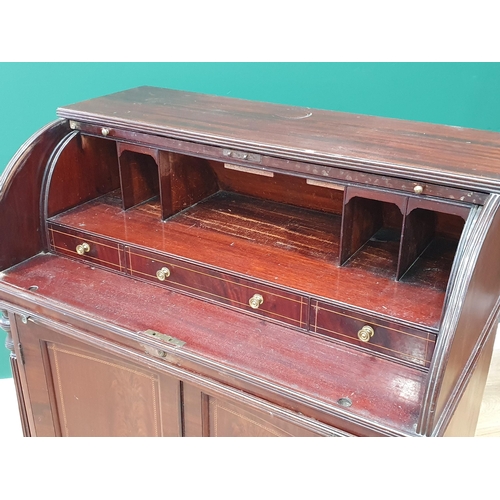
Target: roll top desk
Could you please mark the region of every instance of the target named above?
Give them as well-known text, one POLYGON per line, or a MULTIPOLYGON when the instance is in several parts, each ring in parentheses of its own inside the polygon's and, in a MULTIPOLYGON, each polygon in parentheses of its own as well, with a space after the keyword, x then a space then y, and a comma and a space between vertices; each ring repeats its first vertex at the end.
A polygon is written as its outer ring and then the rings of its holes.
POLYGON ((0 304, 25 436, 412 436, 473 435, 490 360, 499 312, 500 272, 500 133, 263 103, 148 87, 141 87, 57 109, 59 119, 43 128, 23 145, 3 174, 0 186, 0 304))

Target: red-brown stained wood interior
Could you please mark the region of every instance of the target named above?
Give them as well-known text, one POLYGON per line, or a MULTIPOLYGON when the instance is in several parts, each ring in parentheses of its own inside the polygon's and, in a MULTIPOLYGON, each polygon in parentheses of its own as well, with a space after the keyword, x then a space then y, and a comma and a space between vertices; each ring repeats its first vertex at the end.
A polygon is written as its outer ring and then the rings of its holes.
POLYGON ((416 209, 409 213, 407 227, 421 232, 416 238, 420 242, 405 241, 406 247, 415 245, 414 259, 410 259, 407 268, 403 270, 401 280, 405 282, 414 282, 418 281, 426 285, 438 286, 445 290, 460 237, 466 221, 460 216, 421 209, 416 209))
MULTIPOLYGON (((304 178, 275 173, 266 176, 225 168, 223 163, 142 147, 119 143, 122 190, 126 212, 121 212, 112 194, 53 219, 60 224, 164 252, 344 303, 409 322, 437 328, 454 253, 452 245, 435 243, 420 260, 419 255, 429 243, 409 238, 410 251, 403 244, 402 265, 396 276, 406 197, 385 191, 364 190, 355 186, 347 188, 350 199, 344 208, 343 269, 338 268, 340 232, 344 186, 331 185, 334 189, 308 184, 304 178), (153 197, 159 194, 158 176, 160 176, 162 210, 153 197), (398 286, 393 280, 403 275, 403 283, 398 286), (173 214, 163 225, 161 218, 173 214), (419 301, 414 301, 418 289, 419 301), (412 272, 404 274, 413 265, 412 272), (437 269, 438 262, 444 269, 437 269)), ((433 215, 433 234, 453 235, 456 243, 462 227, 451 214, 433 215)), ((91 138, 87 143, 98 151, 108 151, 113 141, 91 138)), ((99 154, 93 154, 86 165, 90 173, 100 170, 99 154)), ((68 187, 65 196, 70 207, 82 196, 68 187)), ((65 159, 55 170, 54 179, 65 178, 64 168, 69 160, 65 159)), ((104 172, 113 172, 117 165, 107 161, 104 172)), ((407 219, 414 218, 425 209, 415 209, 407 219)), ((72 159, 78 154, 71 149, 67 156, 72 159)))
POLYGON ((147 154, 133 151, 123 151, 119 157, 121 186, 123 201, 123 208, 128 209, 152 198, 159 195, 159 177, 158 166, 155 158, 147 154))
POLYGON ((159 169, 161 188, 161 192, 160 196, 162 207, 162 218, 167 218, 173 215, 212 194, 219 189, 215 176, 211 169, 207 160, 195 157, 167 151, 159 151, 159 169))
POLYGON ((340 264, 349 267, 359 267, 384 276, 395 279, 399 253, 403 216, 399 208, 394 204, 377 200, 354 197, 348 203, 345 209, 344 220, 343 256, 340 264))
POLYGON ((332 189, 308 184, 303 177, 299 177, 276 173, 271 177, 264 176, 253 173, 241 172, 225 168, 223 163, 210 160, 210 165, 217 176, 220 189, 287 204, 341 215, 342 211, 343 199, 343 186, 338 186, 332 183, 332 189))
POLYGON ((337 265, 338 245, 340 230, 340 216, 332 215, 225 192, 220 192, 163 223, 159 203, 152 201, 124 212, 121 208, 119 199, 111 195, 100 198, 53 218, 57 223, 136 245, 164 252, 269 282, 355 306, 409 322, 432 327, 438 327, 444 297, 443 280, 433 281, 424 279, 427 273, 434 268, 432 258, 428 266, 419 269, 412 279, 402 283, 386 276, 385 256, 378 251, 368 252, 366 260, 372 266, 368 269, 360 265, 341 267, 337 265))
POLYGON ((41 215, 40 210, 40 194, 43 184, 45 166, 50 158, 54 149, 70 130, 65 123, 60 122, 51 125, 42 130, 34 136, 25 144, 7 166, 0 178, 1 183, 0 188, 0 270, 6 269, 39 252, 45 247, 40 226, 41 215))
POLYGON ((47 203, 49 217, 115 189, 119 188, 120 184, 116 146, 115 142, 78 134, 66 146, 59 156, 52 175, 47 203))

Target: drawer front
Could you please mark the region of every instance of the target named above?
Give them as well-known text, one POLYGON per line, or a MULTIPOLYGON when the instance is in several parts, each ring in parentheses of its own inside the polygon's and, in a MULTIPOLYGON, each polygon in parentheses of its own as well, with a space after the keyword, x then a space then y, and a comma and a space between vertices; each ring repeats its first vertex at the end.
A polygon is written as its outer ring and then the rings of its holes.
POLYGON ((436 335, 432 333, 409 328, 376 319, 365 317, 341 308, 336 308, 331 305, 315 300, 311 300, 310 319, 311 317, 310 331, 369 349, 391 357, 406 361, 424 367, 429 367, 435 345, 436 335))
POLYGON ((49 233, 51 248, 57 253, 79 259, 86 262, 122 272, 126 271, 124 254, 121 246, 117 243, 82 232, 60 227, 56 225, 49 225, 49 233))
POLYGON ((272 287, 254 283, 248 280, 165 256, 136 249, 127 246, 125 250, 126 255, 128 272, 133 276, 151 281, 158 284, 196 296, 228 305, 271 319, 301 328, 307 329, 308 320, 307 315, 309 307, 307 298, 272 287), (160 280, 156 274, 160 270, 160 280), (163 267, 169 271, 162 271, 163 267))

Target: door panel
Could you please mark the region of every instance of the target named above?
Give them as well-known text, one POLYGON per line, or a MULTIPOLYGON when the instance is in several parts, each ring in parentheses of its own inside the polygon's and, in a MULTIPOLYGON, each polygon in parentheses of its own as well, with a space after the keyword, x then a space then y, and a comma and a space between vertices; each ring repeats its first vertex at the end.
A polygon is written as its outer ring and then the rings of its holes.
POLYGON ((48 342, 47 346, 59 414, 62 434, 66 436, 131 436, 160 436, 159 425, 160 416, 158 412, 159 386, 158 375, 145 372, 122 362, 118 362, 100 354, 48 342))
POLYGON ((183 389, 185 436, 202 437, 269 437, 302 436, 306 437, 319 436, 343 436, 348 434, 334 428, 247 394, 222 386, 218 390, 213 386, 209 389, 184 382, 183 389))
MULTIPOLYGON (((18 338, 22 347, 27 390, 33 417, 32 436, 205 436, 242 437, 347 435, 345 433, 309 418, 219 383, 196 376, 196 383, 191 382, 193 374, 186 372, 177 376, 165 373, 160 366, 154 369, 145 365, 142 358, 132 352, 122 356, 94 344, 100 339, 94 336, 91 346, 87 331, 72 329, 71 335, 60 331, 58 324, 47 326, 35 318, 21 318, 16 315, 15 320, 18 338)), ((165 372, 169 369, 165 362, 165 372)))
POLYGON ((36 435, 43 436, 59 435, 67 436, 181 436, 180 407, 180 382, 174 378, 91 346, 29 321, 25 324, 16 320, 23 349, 28 388, 33 406, 36 435))
POLYGON ((279 437, 306 436, 308 437, 317 436, 318 434, 295 424, 284 420, 273 415, 242 404, 236 404, 226 399, 215 397, 209 397, 209 403, 208 407, 209 415, 209 435, 215 437, 240 437, 244 436, 261 437, 279 437))

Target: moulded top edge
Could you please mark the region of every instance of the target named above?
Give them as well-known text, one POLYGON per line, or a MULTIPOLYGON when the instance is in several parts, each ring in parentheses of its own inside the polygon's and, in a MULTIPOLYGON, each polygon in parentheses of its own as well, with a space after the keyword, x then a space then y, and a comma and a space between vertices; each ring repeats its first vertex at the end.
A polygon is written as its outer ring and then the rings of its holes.
POLYGON ((151 87, 140 87, 59 108, 57 112, 60 117, 93 123, 120 127, 210 144, 247 145, 256 151, 306 156, 311 159, 333 159, 370 165, 375 169, 393 166, 400 172, 417 170, 451 179, 461 179, 466 183, 487 191, 500 189, 500 133, 396 119, 275 104, 151 87))

